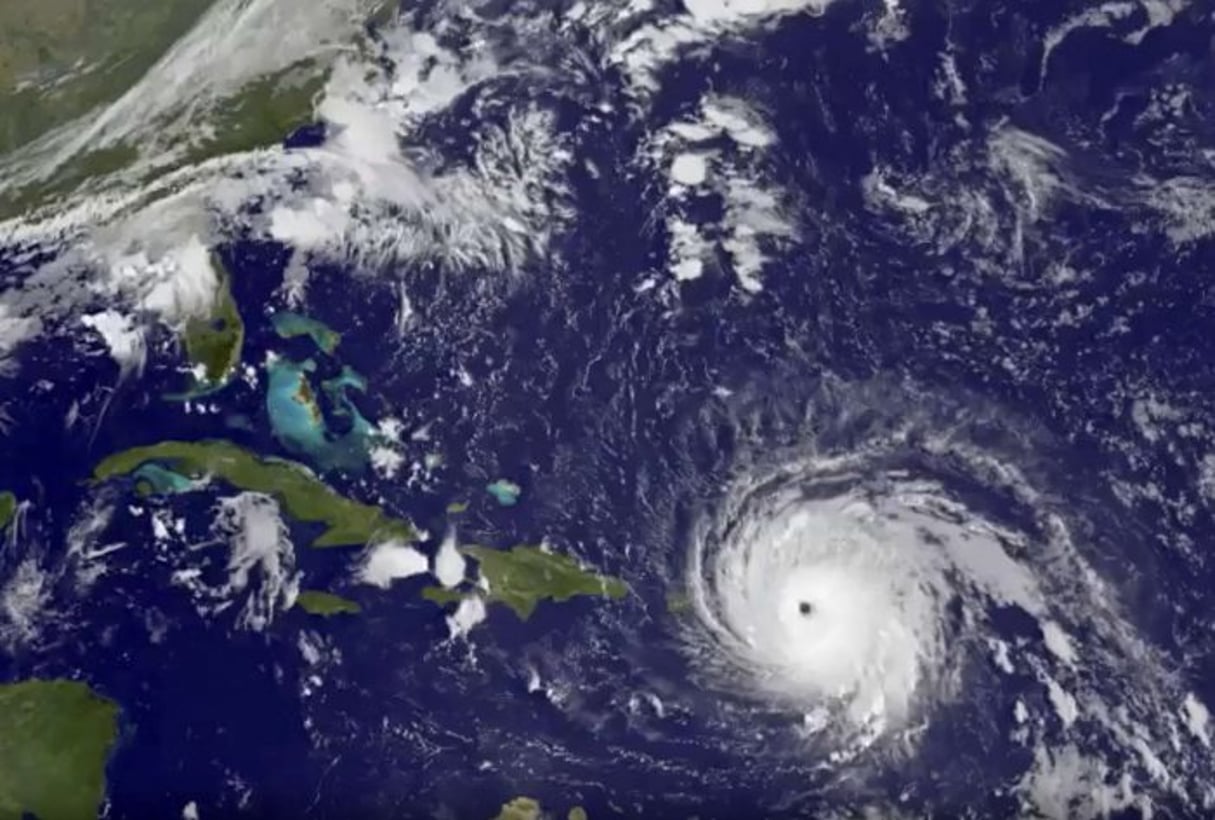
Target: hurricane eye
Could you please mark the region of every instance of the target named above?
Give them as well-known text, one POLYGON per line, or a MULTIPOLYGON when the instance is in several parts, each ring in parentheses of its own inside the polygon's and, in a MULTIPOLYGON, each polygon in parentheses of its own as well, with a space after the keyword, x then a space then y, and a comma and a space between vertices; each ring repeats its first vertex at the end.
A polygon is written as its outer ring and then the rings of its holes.
POLYGON ((681 634, 695 682, 729 705, 727 722, 750 714, 765 722, 773 715, 794 715, 795 767, 808 760, 854 784, 869 762, 900 765, 941 753, 933 733, 948 735, 958 726, 1004 721, 1016 743, 1028 738, 1051 754, 1056 734, 1072 755, 1086 742, 1077 726, 1095 734, 1083 754, 1105 766, 1136 766, 1136 751, 1107 753, 1141 726, 1168 727, 1157 717, 1186 698, 1156 665, 1132 661, 1146 645, 1111 605, 1110 590, 1070 533, 1084 530, 1089 516, 1111 512, 1044 506, 1040 484, 1051 484, 1050 474, 1033 472, 1035 454, 990 447, 951 426, 944 451, 925 453, 887 435, 897 419, 826 451, 809 432, 806 447, 759 466, 751 455, 690 532, 683 582, 693 603, 681 634), (1087 670, 1093 664, 1136 691, 1136 705, 1120 713, 1087 670))

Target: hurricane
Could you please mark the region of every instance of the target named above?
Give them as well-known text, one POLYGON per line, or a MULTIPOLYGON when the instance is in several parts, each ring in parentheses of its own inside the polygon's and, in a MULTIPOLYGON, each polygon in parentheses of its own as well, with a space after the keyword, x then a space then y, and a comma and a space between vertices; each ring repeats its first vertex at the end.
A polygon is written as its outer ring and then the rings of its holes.
MULTIPOLYGON (((1151 551, 1146 536, 1122 516, 1112 495, 1068 472, 1066 448, 997 407, 965 394, 942 398, 906 381, 878 380, 856 385, 827 376, 808 395, 784 381, 785 400, 773 400, 771 387, 760 407, 727 398, 697 417, 697 430, 718 429, 722 484, 705 495, 687 528, 685 558, 677 571, 688 595, 675 638, 700 687, 723 700, 707 702, 725 731, 742 733, 775 725, 782 742, 762 744, 766 754, 801 761, 823 792, 864 796, 891 771, 897 772, 906 798, 929 786, 934 774, 920 763, 921 752, 963 726, 993 758, 1025 756, 1028 770, 1003 785, 1012 810, 1045 805, 1080 814, 1137 808, 1151 813, 1152 793, 1195 811, 1209 798, 1202 777, 1207 758, 1188 754, 1184 685, 1167 656, 1153 647, 1138 607, 1162 591, 1146 589, 1131 564, 1151 551)), ((897 805, 862 801, 855 806, 895 812, 897 805)))
POLYGON ((1113 820, 1215 817, 1215 15, 1195 0, 1040 3, 962 0, 312 0, 0 0, 0 707, 0 816, 50 818, 562 818, 1023 818, 1113 820))

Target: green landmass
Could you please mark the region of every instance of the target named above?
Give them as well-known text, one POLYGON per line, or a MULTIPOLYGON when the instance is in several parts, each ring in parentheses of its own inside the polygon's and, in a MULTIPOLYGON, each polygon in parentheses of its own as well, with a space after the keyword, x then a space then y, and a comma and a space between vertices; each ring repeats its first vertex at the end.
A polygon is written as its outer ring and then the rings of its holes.
POLYGON ((289 311, 283 311, 274 314, 270 319, 279 338, 289 339, 304 336, 310 337, 317 348, 329 355, 333 355, 341 341, 341 334, 333 330, 320 321, 289 311))
MULTIPOLYGON (((34 142, 60 126, 87 127, 89 116, 101 112, 135 86, 164 54, 200 20, 215 0, 165 0, 159 3, 137 3, 125 0, 0 0, 0 157, 34 142)), ((0 220, 27 214, 82 189, 89 183, 133 168, 140 158, 149 163, 127 182, 147 184, 156 178, 216 157, 279 145, 292 132, 315 119, 315 101, 328 81, 334 51, 319 58, 306 58, 274 72, 250 78, 221 97, 201 104, 187 94, 180 105, 154 114, 135 136, 61 158, 48 175, 18 187, 0 180, 0 220)), ((387 0, 368 0, 363 4, 369 26, 384 22, 395 13, 396 4, 387 0)), ((367 46, 356 37, 356 46, 367 46)))
POLYGON ((3 0, 0 4, 0 154, 6 153, 65 123, 121 96, 197 21, 214 0, 163 0, 153 3, 140 3, 129 0, 3 0))
MULTIPOLYGON (((595 596, 620 600, 629 590, 623 581, 585 570, 571 557, 548 552, 536 546, 517 546, 509 550, 499 550, 476 546, 461 547, 461 552, 476 559, 489 587, 486 602, 505 604, 522 620, 527 620, 541 601, 563 602, 578 596, 595 596)), ((460 600, 465 593, 432 586, 424 589, 422 594, 425 599, 443 605, 460 600)))
POLYGON ((218 256, 213 254, 212 263, 217 271, 219 282, 212 309, 208 315, 189 319, 184 330, 184 342, 188 359, 192 366, 203 374, 198 388, 205 389, 225 385, 240 362, 245 334, 245 327, 231 290, 231 275, 218 256))
POLYGON ((541 810, 539 802, 529 797, 518 797, 504 804, 499 813, 493 820, 538 820, 541 816, 541 810))
POLYGON ((312 121, 316 98, 324 88, 329 72, 308 59, 277 72, 249 82, 234 96, 227 100, 208 124, 209 140, 193 145, 182 164, 195 164, 211 158, 279 144, 294 131, 312 121))
MULTIPOLYGON (((499 813, 493 820, 537 820, 549 816, 543 809, 539 801, 529 797, 522 796, 511 800, 503 805, 499 813)), ((568 811, 566 820, 588 820, 588 816, 585 810, 579 806, 575 806, 568 811)))
MULTIPOLYGON (((218 105, 206 128, 192 128, 184 131, 191 144, 167 162, 146 171, 137 181, 148 183, 154 178, 219 156, 278 145, 295 130, 311 121, 314 113, 314 100, 323 88, 329 72, 306 61, 274 74, 253 80, 218 105)), ((116 173, 133 165, 141 156, 139 146, 120 143, 76 155, 68 159, 46 180, 0 194, 0 220, 34 210, 77 190, 88 181, 116 173)))
POLYGON ((672 614, 680 614, 692 610, 692 600, 685 592, 670 592, 666 598, 666 603, 667 611, 672 614))
POLYGON ((468 594, 455 589, 448 589, 443 587, 431 585, 424 588, 421 593, 423 599, 430 601, 441 606, 457 603, 468 594))
POLYGON ((312 590, 303 590, 298 594, 295 605, 309 614, 327 617, 342 614, 356 614, 361 612, 361 608, 357 603, 333 594, 322 591, 312 590))
POLYGON ((119 452, 105 458, 94 468, 94 480, 99 482, 131 475, 146 463, 158 463, 177 473, 197 480, 210 476, 243 490, 262 492, 275 497, 290 517, 301 522, 322 524, 326 528, 312 543, 312 547, 359 546, 378 540, 394 539, 412 541, 416 532, 408 522, 385 515, 379 508, 344 497, 325 484, 303 465, 282 459, 258 456, 228 441, 210 440, 191 442, 170 440, 119 452))
POLYGON ((139 157, 139 150, 132 145, 119 144, 109 147, 95 149, 72 157, 49 180, 6 193, 0 184, 0 219, 5 219, 23 214, 49 202, 56 197, 72 192, 90 180, 114 173, 133 164, 139 157))
POLYGON ((34 681, 0 685, 0 820, 20 820, 31 815, 38 820, 95 820, 105 793, 105 766, 116 737, 118 708, 115 703, 95 694, 83 683, 62 680, 34 681))
POLYGON ((16 513, 18 502, 17 496, 9 491, 0 491, 0 531, 8 527, 16 513))

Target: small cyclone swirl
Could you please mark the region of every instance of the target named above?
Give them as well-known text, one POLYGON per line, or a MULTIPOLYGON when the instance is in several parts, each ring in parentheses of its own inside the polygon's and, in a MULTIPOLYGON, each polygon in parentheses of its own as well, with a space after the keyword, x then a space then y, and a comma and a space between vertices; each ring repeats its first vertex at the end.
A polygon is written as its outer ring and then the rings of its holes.
MULTIPOLYGON (((1187 729, 1183 705, 1189 691, 1166 649, 1151 639, 1135 605, 1148 592, 1129 578, 1150 578, 1151 545, 1113 500, 1069 472, 1065 458, 1041 436, 973 403, 928 397, 905 385, 858 388, 834 384, 793 408, 731 408, 724 485, 694 517, 682 573, 690 614, 682 619, 680 641, 701 686, 724 700, 791 715, 807 771, 832 772, 827 782, 873 782, 879 772, 894 776, 904 799, 915 793, 959 725, 1010 767, 1001 781, 968 785, 1014 802, 1005 808, 1054 816, 1098 816, 1122 809, 1198 810, 1213 804, 1203 773, 1212 763, 1210 748, 1187 729)), ((890 790, 866 788, 870 798, 890 790)))

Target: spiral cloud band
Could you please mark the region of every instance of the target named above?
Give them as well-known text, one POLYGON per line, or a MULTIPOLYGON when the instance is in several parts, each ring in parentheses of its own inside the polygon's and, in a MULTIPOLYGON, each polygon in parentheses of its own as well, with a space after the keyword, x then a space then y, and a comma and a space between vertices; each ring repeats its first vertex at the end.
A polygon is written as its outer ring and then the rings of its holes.
POLYGON ((733 524, 707 560, 710 585, 697 600, 707 626, 741 670, 749 670, 756 688, 794 705, 835 701, 853 726, 872 736, 905 723, 920 688, 940 694, 949 663, 945 623, 950 605, 960 605, 966 618, 975 623, 988 603, 1014 604, 1033 614, 1044 614, 1042 595, 1033 576, 1005 550, 1017 544, 1015 535, 972 517, 963 506, 948 498, 942 484, 903 476, 884 476, 878 481, 848 470, 846 461, 799 464, 799 480, 792 484, 769 480, 749 490, 733 524))
POLYGON ((835 405, 802 436, 772 455, 741 460, 733 481, 694 530, 685 579, 695 614, 684 641, 706 684, 725 695, 801 717, 795 729, 828 764, 907 757, 938 722, 978 714, 992 727, 995 704, 975 701, 979 691, 1015 692, 1001 717, 1009 732, 987 740, 1031 752, 1036 764, 1019 785, 1024 805, 1098 814, 1119 806, 1151 810, 1150 794, 1162 788, 1193 808, 1211 800, 1194 779, 1206 751, 1193 755, 1178 745, 1185 729, 1177 717, 1186 692, 1162 654, 1142 635, 1114 580, 1103 576, 1077 532, 1109 546, 1122 536, 1083 500, 1064 497, 1026 441, 985 420, 907 406, 878 411, 835 405))

